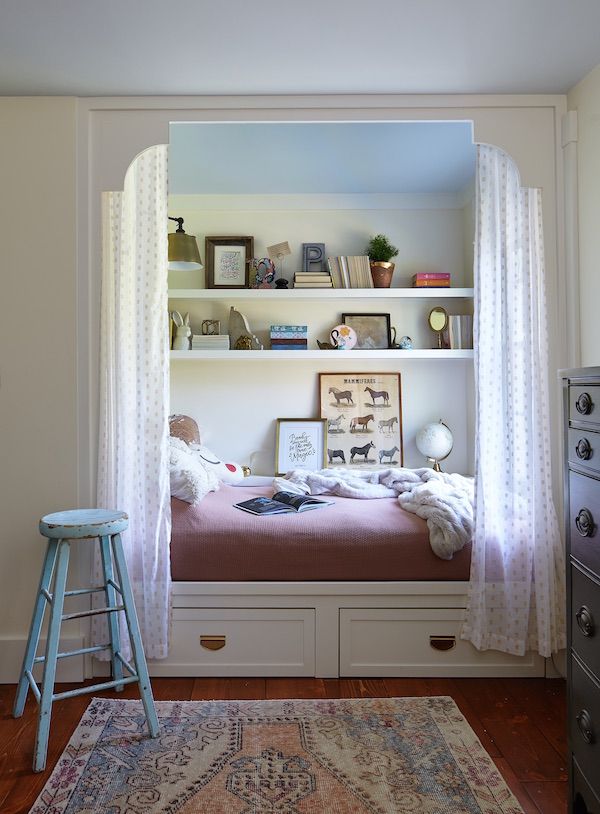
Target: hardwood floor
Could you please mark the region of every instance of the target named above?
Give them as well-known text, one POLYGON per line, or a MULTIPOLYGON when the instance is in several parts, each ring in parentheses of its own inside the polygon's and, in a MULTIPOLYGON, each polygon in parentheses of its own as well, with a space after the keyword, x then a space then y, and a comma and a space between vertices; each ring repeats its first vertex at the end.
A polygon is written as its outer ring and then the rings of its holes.
MULTIPOLYGON (((567 808, 566 719, 565 684, 561 679, 317 679, 259 678, 183 679, 154 679, 152 683, 156 700, 324 698, 448 695, 453 698, 491 756, 527 814, 564 814, 567 808)), ((0 685, 0 811, 4 814, 27 814, 91 699, 87 695, 58 702, 54 705, 46 771, 35 775, 31 768, 37 718, 37 707, 30 694, 24 716, 16 721, 11 714, 15 685, 0 685)), ((137 690, 129 685, 120 697, 138 698, 137 690)), ((79 685, 59 685, 62 690, 79 685)), ((110 697, 111 692, 95 694, 110 697)))

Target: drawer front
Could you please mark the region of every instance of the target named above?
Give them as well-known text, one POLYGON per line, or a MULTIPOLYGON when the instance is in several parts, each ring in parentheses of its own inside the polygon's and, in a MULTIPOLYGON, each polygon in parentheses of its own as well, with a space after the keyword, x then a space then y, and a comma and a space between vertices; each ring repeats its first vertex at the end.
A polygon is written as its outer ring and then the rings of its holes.
POLYGON ((460 639, 460 630, 464 616, 463 609, 386 609, 379 608, 347 609, 340 609, 340 676, 466 676, 511 674, 517 664, 525 671, 520 674, 542 675, 543 666, 539 657, 530 653, 521 658, 493 651, 479 652, 467 641, 460 639))
POLYGON ((600 471, 600 433, 594 432, 593 431, 570 428, 568 431, 568 458, 569 462, 588 467, 595 471, 600 471))
POLYGON ((571 645, 576 653, 595 675, 600 676, 600 581, 596 581, 580 571, 576 566, 572 565, 571 570, 572 589, 571 626, 571 645))
POLYGON ((569 419, 573 421, 587 421, 600 423, 600 385, 571 385, 569 388, 569 419))
POLYGON ((588 674, 576 658, 572 656, 572 675, 570 709, 570 731, 571 749, 583 773, 589 778, 596 777, 600 763, 600 684, 588 674))
POLYGON ((573 760, 572 771, 573 805, 573 814, 600 814, 600 798, 596 793, 582 772, 578 765, 576 760, 573 760))
POLYGON ((600 573, 600 480, 573 472, 569 472, 570 494, 569 518, 570 536, 570 551, 573 556, 596 573, 600 573))
MULTIPOLYGON (((169 663, 181 675, 243 676, 270 675, 293 676, 314 675, 315 663, 315 609, 237 609, 183 608, 173 610, 173 627, 169 663)), ((154 665, 160 672, 160 662, 154 665)))

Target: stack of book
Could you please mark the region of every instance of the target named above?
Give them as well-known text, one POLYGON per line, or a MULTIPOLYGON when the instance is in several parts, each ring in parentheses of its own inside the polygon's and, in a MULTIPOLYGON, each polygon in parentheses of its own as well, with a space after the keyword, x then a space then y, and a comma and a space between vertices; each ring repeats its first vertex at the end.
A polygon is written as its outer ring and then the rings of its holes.
POLYGON ((193 335, 191 341, 191 350, 230 350, 230 344, 229 335, 225 334, 226 335, 193 335))
POLYGON ((412 276, 412 286, 417 288, 426 287, 450 287, 451 283, 451 277, 450 273, 420 272, 412 276))
POLYGON ((370 267, 370 262, 368 256, 340 256, 328 258, 328 264, 334 288, 373 288, 373 282, 370 267))
POLYGON ((271 349, 276 350, 306 350, 308 345, 307 338, 307 325, 272 325, 270 331, 271 345, 271 349))
POLYGON ((333 287, 332 279, 329 272, 296 272, 294 278, 294 288, 329 288, 333 287))

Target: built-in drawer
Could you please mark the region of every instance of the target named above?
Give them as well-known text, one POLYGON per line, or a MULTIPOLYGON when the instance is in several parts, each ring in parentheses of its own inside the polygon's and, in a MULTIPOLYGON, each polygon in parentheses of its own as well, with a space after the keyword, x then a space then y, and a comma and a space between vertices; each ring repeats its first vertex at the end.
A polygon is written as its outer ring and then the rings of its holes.
POLYGON ((600 814, 600 798, 585 777, 578 765, 576 760, 573 760, 572 765, 573 805, 572 814, 600 814))
MULTIPOLYGON (((313 676, 315 671, 315 610, 310 608, 290 609, 269 609, 175 608, 173 612, 173 623, 168 665, 171 674, 195 676, 258 676, 268 675, 293 676, 313 676)), ((161 675, 161 662, 154 661, 151 668, 151 675, 161 675)))
POLYGON ((428 609, 366 608, 342 608, 340 612, 340 676, 465 676, 513 674, 517 663, 521 675, 543 675, 543 659, 531 653, 518 657, 494 651, 479 652, 468 642, 460 638, 460 631, 464 617, 464 609, 432 608, 428 609))
POLYGON ((572 421, 587 421, 600 423, 600 385, 571 385, 569 388, 569 419, 572 421))
POLYGON ((600 521, 600 480, 590 476, 569 472, 570 495, 569 518, 570 534, 570 549, 571 555, 596 573, 600 573, 600 535, 598 525, 600 521))
POLYGON ((570 737, 572 751, 583 773, 589 778, 596 777, 600 766, 600 685, 597 681, 574 655, 572 655, 572 671, 570 713, 570 737))
POLYGON ((571 589, 572 593, 571 614, 571 646, 580 658, 596 676, 600 676, 600 581, 585 574, 575 565, 571 565, 571 589))
POLYGON ((568 458, 569 462, 588 467, 596 471, 600 471, 600 433, 582 429, 570 428, 568 431, 568 458))

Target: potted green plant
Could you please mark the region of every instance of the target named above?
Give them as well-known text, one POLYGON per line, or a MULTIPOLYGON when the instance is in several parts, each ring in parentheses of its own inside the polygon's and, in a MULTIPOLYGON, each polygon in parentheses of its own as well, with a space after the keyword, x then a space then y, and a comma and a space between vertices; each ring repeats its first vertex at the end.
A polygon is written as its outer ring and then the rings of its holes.
POLYGON ((374 287, 390 287, 395 266, 394 262, 390 262, 398 253, 398 249, 392 245, 388 238, 382 234, 377 234, 370 239, 366 249, 366 252, 370 260, 371 273, 373 281, 374 287))

